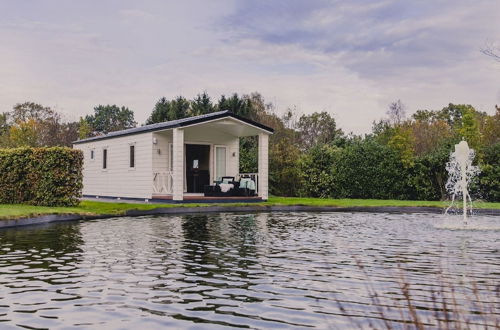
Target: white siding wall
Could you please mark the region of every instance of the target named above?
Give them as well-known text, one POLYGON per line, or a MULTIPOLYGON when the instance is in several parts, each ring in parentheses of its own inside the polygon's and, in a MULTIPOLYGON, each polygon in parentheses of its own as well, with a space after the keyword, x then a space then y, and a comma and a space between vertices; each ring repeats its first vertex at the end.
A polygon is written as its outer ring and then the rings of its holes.
POLYGON ((228 146, 227 153, 227 167, 228 175, 236 177, 239 173, 239 139, 238 137, 230 139, 227 143, 227 148, 228 146))
MULTIPOLYGON (((152 198, 153 173, 169 171, 170 157, 169 146, 172 142, 172 131, 160 132, 139 134, 74 145, 74 149, 79 149, 84 152, 83 185, 83 194, 93 196, 132 197, 139 198, 152 198), (135 169, 129 168, 129 145, 135 142, 135 169), (107 162, 107 169, 102 169, 103 155, 102 150, 106 147, 108 151, 107 162), (93 148, 94 152, 94 160, 90 160, 90 152, 93 148), (153 138, 156 138, 157 143, 153 145, 153 138)), ((213 182, 215 174, 214 163, 215 159, 214 146, 226 146, 226 167, 228 176, 237 176, 239 172, 239 138, 222 132, 208 131, 194 127, 185 129, 184 144, 206 144, 211 146, 211 155, 210 160, 211 178, 213 182)))
POLYGON ((139 134, 79 144, 74 145, 74 148, 82 150, 84 154, 83 179, 83 195, 146 198, 151 198, 152 192, 152 133, 139 134), (129 155, 129 146, 135 143, 135 168, 130 168, 129 155), (107 147, 107 169, 102 169, 103 161, 103 149, 107 147), (90 151, 94 149, 94 160, 90 160, 90 151))
POLYGON ((169 171, 169 158, 170 156, 169 143, 172 143, 172 139, 167 134, 157 133, 153 133, 153 138, 156 138, 157 143, 152 145, 153 151, 152 157, 153 159, 153 172, 165 172, 169 171))

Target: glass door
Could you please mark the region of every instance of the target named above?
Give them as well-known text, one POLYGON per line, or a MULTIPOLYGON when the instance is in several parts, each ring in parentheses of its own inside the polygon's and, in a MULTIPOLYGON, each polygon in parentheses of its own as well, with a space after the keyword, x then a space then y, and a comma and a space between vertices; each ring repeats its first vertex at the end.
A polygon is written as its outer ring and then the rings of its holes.
POLYGON ((215 146, 215 179, 217 180, 221 180, 223 176, 226 176, 226 147, 222 146, 215 146))

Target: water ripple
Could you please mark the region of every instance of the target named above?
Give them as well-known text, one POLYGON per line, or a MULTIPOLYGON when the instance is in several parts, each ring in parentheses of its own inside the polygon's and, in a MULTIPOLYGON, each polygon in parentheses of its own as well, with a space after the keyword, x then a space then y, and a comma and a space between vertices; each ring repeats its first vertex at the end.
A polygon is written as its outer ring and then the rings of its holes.
POLYGON ((384 327, 384 321, 399 329, 409 318, 401 285, 409 283, 413 305, 422 319, 433 319, 438 309, 436 301, 459 305, 472 322, 483 322, 474 307, 488 312, 492 320, 500 318, 498 297, 494 296, 500 273, 500 248, 498 230, 499 218, 476 218, 475 230, 458 230, 440 215, 421 214, 317 213, 264 213, 126 218, 121 218, 57 224, 0 231, 0 327, 64 328, 68 327, 125 328, 191 327, 218 328, 223 326, 253 328, 301 328, 384 327))

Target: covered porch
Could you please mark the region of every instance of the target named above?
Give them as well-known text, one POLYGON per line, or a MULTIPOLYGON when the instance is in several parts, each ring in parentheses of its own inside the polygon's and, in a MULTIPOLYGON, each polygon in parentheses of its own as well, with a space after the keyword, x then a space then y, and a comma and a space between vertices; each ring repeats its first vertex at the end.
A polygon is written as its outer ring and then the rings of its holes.
POLYGON ((268 199, 268 146, 269 136, 273 131, 264 126, 235 116, 227 116, 217 119, 193 123, 183 126, 153 132, 152 191, 152 198, 157 200, 186 201, 256 201, 268 199), (258 162, 257 172, 251 173, 239 173, 240 137, 258 136, 257 156, 258 162), (206 192, 215 189, 219 191, 232 186, 229 191, 212 196, 206 192), (245 194, 233 193, 242 182, 247 186, 254 189, 237 190, 245 194))

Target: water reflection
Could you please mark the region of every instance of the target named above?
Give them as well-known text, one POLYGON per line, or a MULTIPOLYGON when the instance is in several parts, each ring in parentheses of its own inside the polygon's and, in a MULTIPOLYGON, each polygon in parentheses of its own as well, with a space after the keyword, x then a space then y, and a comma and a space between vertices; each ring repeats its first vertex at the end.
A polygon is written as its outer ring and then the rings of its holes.
MULTIPOLYGON (((400 286, 401 279, 409 283, 415 295, 415 304, 422 316, 433 315, 433 296, 444 282, 457 284, 456 300, 466 306, 471 279, 478 281, 484 289, 478 295, 489 297, 498 283, 500 260, 498 231, 474 231, 460 232, 436 228, 441 216, 424 214, 416 215, 313 213, 263 213, 259 214, 232 214, 126 218, 55 224, 47 226, 0 231, 0 322, 4 325, 51 328, 73 326, 110 328, 161 327, 184 328, 203 323, 203 328, 226 326, 259 328, 282 327, 330 327, 383 325, 381 318, 391 319, 397 328, 406 317, 400 286), (383 317, 373 303, 373 292, 378 294, 381 304, 388 306, 383 317)), ((499 317, 500 313, 493 300, 483 299, 494 317, 499 317)))

